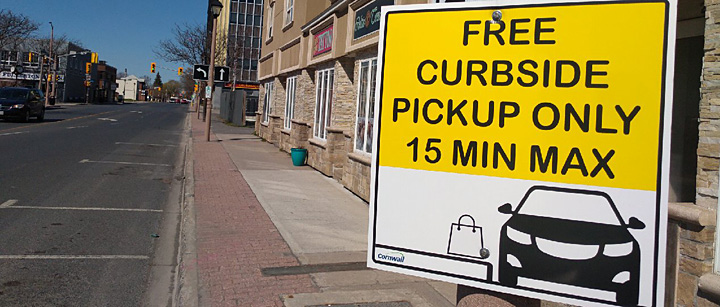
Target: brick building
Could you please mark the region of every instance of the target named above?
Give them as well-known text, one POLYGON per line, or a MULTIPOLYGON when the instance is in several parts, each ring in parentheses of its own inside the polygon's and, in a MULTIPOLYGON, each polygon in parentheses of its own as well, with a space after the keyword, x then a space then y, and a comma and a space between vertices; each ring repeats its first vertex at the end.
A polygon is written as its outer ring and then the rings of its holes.
MULTIPOLYGON (((275 0, 264 2, 265 21, 262 32, 262 46, 259 65, 260 105, 255 128, 258 135, 285 151, 295 147, 307 148, 309 165, 326 175, 334 178, 351 191, 367 201, 369 196, 373 109, 378 35, 376 17, 381 5, 447 2, 459 1, 427 0, 318 0, 297 5, 291 0, 275 0)), ((672 139, 671 148, 666 287, 666 306, 717 306, 720 302, 720 259, 715 259, 719 249, 716 212, 718 207, 718 185, 720 173, 720 35, 720 1, 678 0, 672 139)))

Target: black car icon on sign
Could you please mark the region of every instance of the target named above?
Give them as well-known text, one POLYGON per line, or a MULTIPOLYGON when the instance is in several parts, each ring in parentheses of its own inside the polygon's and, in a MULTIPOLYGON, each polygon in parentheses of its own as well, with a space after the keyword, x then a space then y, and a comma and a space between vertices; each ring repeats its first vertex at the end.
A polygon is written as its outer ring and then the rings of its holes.
POLYGON ((614 293, 616 303, 625 306, 638 304, 640 259, 640 246, 628 229, 643 229, 645 224, 633 216, 625 223, 611 198, 605 192, 542 186, 533 186, 527 192, 515 210, 507 203, 499 207, 499 212, 513 215, 502 227, 500 236, 499 261, 499 280, 501 284, 513 287, 518 286, 518 277, 577 287, 614 293))

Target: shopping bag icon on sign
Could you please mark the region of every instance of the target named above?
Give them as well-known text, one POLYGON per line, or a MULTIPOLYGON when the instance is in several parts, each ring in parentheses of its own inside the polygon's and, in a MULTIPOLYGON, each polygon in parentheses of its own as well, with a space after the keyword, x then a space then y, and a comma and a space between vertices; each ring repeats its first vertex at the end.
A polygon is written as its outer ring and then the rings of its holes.
POLYGON ((484 259, 488 258, 490 254, 489 250, 484 247, 482 227, 476 225, 474 218, 472 216, 465 214, 460 217, 457 222, 451 224, 450 234, 448 246, 448 254, 484 259))

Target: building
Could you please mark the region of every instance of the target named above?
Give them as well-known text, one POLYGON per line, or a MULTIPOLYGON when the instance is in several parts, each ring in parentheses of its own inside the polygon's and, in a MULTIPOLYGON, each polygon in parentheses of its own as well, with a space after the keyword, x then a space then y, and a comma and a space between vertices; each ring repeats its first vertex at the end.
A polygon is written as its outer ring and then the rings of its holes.
POLYGON ((86 81, 86 102, 91 103, 102 103, 115 102, 115 91, 117 86, 116 77, 117 72, 116 68, 109 65, 104 61, 100 61, 97 63, 90 63, 90 81, 86 81))
MULTIPOLYGON (((246 103, 246 114, 250 115, 250 120, 254 120, 254 115, 257 110, 259 96, 258 65, 260 54, 261 31, 263 20, 263 0, 221 0, 224 7, 218 20, 216 51, 220 60, 219 64, 230 67, 232 73, 229 83, 224 86, 225 92, 233 89, 245 91, 246 103)), ((212 25, 209 19, 208 28, 212 25)))
POLYGON ((139 78, 133 75, 132 75, 122 78, 116 81, 117 83, 116 93, 119 95, 123 95, 123 99, 126 100, 145 101, 146 95, 145 93, 146 89, 145 80, 139 78))
POLYGON ((88 50, 71 50, 69 54, 59 57, 59 71, 64 72, 65 78, 65 82, 59 86, 57 96, 59 101, 68 102, 85 102, 85 95, 86 63, 91 62, 92 60, 92 53, 88 50))
MULTIPOLYGON (((260 104, 255 129, 258 135, 286 151, 294 147, 307 148, 309 165, 326 175, 335 178, 348 189, 367 201, 369 196, 373 110, 378 34, 378 26, 373 23, 378 7, 383 5, 459 1, 427 0, 337 0, 311 1, 296 6, 292 0, 277 0, 264 3, 266 22, 262 31, 262 50, 258 69, 260 84, 260 104)), ((720 50, 720 4, 715 1, 680 0, 678 4, 670 176, 665 305, 682 306, 717 306, 720 302, 720 235, 716 227, 720 176, 720 50)))

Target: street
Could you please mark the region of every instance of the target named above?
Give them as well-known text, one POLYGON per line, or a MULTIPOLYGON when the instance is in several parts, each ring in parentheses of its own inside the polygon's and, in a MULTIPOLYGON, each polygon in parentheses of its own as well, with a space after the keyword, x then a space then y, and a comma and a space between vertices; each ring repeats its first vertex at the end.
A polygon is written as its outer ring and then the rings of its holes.
POLYGON ((0 201, 0 235, 3 243, 0 247, 0 306, 123 306, 156 305, 155 300, 162 300, 164 304, 170 300, 176 256, 185 145, 187 106, 166 104, 125 104, 121 105, 61 105, 48 108, 44 122, 32 120, 27 123, 0 121, 0 201))

